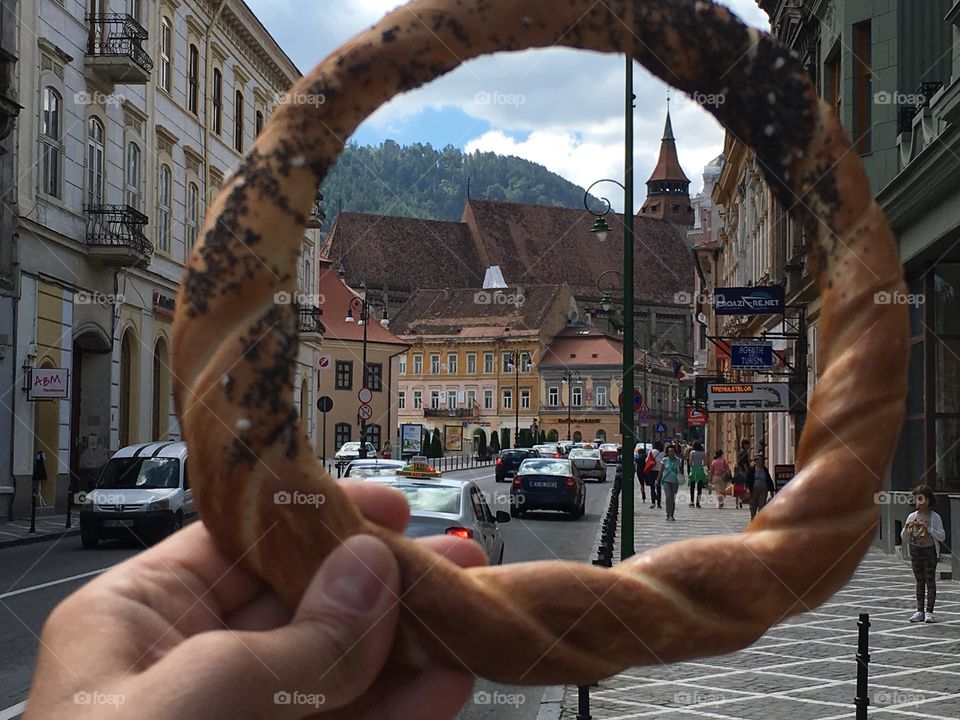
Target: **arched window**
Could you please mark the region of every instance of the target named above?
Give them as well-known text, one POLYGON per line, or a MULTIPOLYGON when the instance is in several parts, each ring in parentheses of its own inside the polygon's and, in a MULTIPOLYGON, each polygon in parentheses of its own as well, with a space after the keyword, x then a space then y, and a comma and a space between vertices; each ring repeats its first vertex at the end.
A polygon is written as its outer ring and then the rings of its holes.
POLYGON ((139 147, 136 143, 130 142, 127 147, 125 177, 125 203, 129 206, 137 210, 141 210, 141 152, 139 147))
POLYGON ((577 431, 573 433, 573 441, 578 442, 582 442, 583 438, 582 433, 581 431, 577 431))
POLYGON ((91 117, 88 122, 87 157, 87 206, 103 205, 104 189, 105 130, 103 124, 97 117, 91 117))
POLYGON ((199 51, 196 45, 191 44, 189 48, 188 77, 187 99, 188 103, 188 110, 197 116, 199 105, 199 82, 200 64, 199 51))
POLYGON ((161 21, 159 83, 161 88, 168 93, 172 93, 173 57, 173 37, 172 22, 168 17, 164 16, 161 21))
POLYGON ((189 253, 195 245, 197 239, 199 224, 199 188, 197 184, 193 182, 188 183, 186 210, 186 252, 189 253))
POLYGON ((234 134, 235 148, 238 152, 243 152, 244 142, 243 134, 244 132, 244 96, 241 90, 237 90, 235 96, 234 120, 235 124, 234 134))
POLYGON ((40 189, 43 194, 57 198, 61 197, 62 156, 63 152, 62 141, 63 108, 62 97, 54 88, 48 86, 43 89, 40 130, 40 150, 41 154, 40 163, 40 189))
POLYGON ((212 107, 213 111, 212 124, 212 130, 215 134, 220 135, 222 131, 223 88, 223 77, 221 69, 217 68, 213 70, 212 93, 212 107))
POLYGON ((596 439, 601 442, 606 442, 607 438, 607 434, 606 431, 602 429, 598 429, 596 435, 596 439))
POLYGON ((171 223, 172 173, 170 169, 166 164, 161 164, 159 176, 158 209, 158 249, 165 252, 170 252, 171 240, 171 223))
POLYGON ((257 110, 255 118, 255 130, 257 137, 261 132, 264 125, 264 116, 263 111, 257 110))
POLYGON ((348 423, 337 423, 335 426, 335 449, 339 449, 344 444, 351 441, 351 436, 352 426, 348 423))

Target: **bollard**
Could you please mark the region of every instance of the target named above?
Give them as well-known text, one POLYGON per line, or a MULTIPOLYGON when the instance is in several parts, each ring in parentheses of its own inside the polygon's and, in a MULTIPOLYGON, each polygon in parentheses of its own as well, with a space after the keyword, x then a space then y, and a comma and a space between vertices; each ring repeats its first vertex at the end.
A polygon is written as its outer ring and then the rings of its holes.
POLYGON ((590 713, 590 703, 589 686, 578 686, 578 712, 576 716, 576 720, 592 720, 590 713))
POLYGON ((860 613, 858 623, 859 632, 858 637, 858 649, 856 657, 857 665, 857 694, 855 699, 856 711, 856 720, 866 720, 868 707, 870 703, 868 695, 868 665, 870 661, 869 650, 869 614, 860 613))

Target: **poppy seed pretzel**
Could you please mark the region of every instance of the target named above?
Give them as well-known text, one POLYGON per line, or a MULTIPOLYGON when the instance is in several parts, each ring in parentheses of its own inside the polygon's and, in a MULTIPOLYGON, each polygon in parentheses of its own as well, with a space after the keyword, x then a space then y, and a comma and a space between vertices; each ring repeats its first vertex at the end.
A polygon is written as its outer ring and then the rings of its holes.
POLYGON ((177 409, 189 447, 197 508, 219 547, 269 583, 293 608, 325 556, 350 534, 373 533, 392 546, 400 564, 404 590, 401 628, 391 662, 410 671, 434 660, 510 684, 587 683, 633 666, 720 654, 750 645, 776 622, 821 604, 847 582, 870 543, 879 515, 874 501, 898 438, 906 392, 907 315, 903 305, 875 303, 875 293, 903 291, 902 270, 888 224, 871 197, 862 165, 839 124, 791 53, 762 32, 745 26, 726 10, 703 0, 414 0, 333 53, 294 87, 212 206, 177 299, 174 358, 177 409), (463 569, 364 519, 318 462, 299 426, 293 391, 298 340, 296 312, 275 297, 297 291, 297 261, 306 220, 318 186, 359 124, 393 96, 422 85, 478 55, 556 45, 632 55, 653 73, 685 92, 724 97, 724 102, 706 107, 754 152, 777 196, 808 231, 808 258, 823 298, 819 322, 821 379, 812 396, 797 459, 799 474, 742 534, 690 540, 657 548, 609 569, 558 561, 463 569), (323 497, 324 505, 275 503, 280 492, 323 497))

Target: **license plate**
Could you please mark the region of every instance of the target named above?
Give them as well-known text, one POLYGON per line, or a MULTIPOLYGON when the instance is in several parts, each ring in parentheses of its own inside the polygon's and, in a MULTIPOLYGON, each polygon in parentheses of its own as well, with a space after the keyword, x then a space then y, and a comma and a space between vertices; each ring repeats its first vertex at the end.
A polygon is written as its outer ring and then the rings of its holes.
POLYGON ((110 528, 127 528, 135 526, 135 520, 123 519, 121 520, 108 520, 104 521, 103 526, 110 528))
POLYGON ((530 485, 533 487, 542 488, 555 488, 557 483, 549 481, 531 481, 530 485))

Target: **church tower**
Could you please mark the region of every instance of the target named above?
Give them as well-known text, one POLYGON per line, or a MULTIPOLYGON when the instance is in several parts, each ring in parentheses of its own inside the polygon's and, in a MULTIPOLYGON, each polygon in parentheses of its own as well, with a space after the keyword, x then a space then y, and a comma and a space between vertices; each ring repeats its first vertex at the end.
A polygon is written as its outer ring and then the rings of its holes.
POLYGON ((647 183, 647 197, 640 211, 640 216, 660 220, 664 220, 687 226, 693 226, 695 218, 689 194, 690 182, 679 163, 670 115, 668 106, 663 137, 657 164, 647 183))

